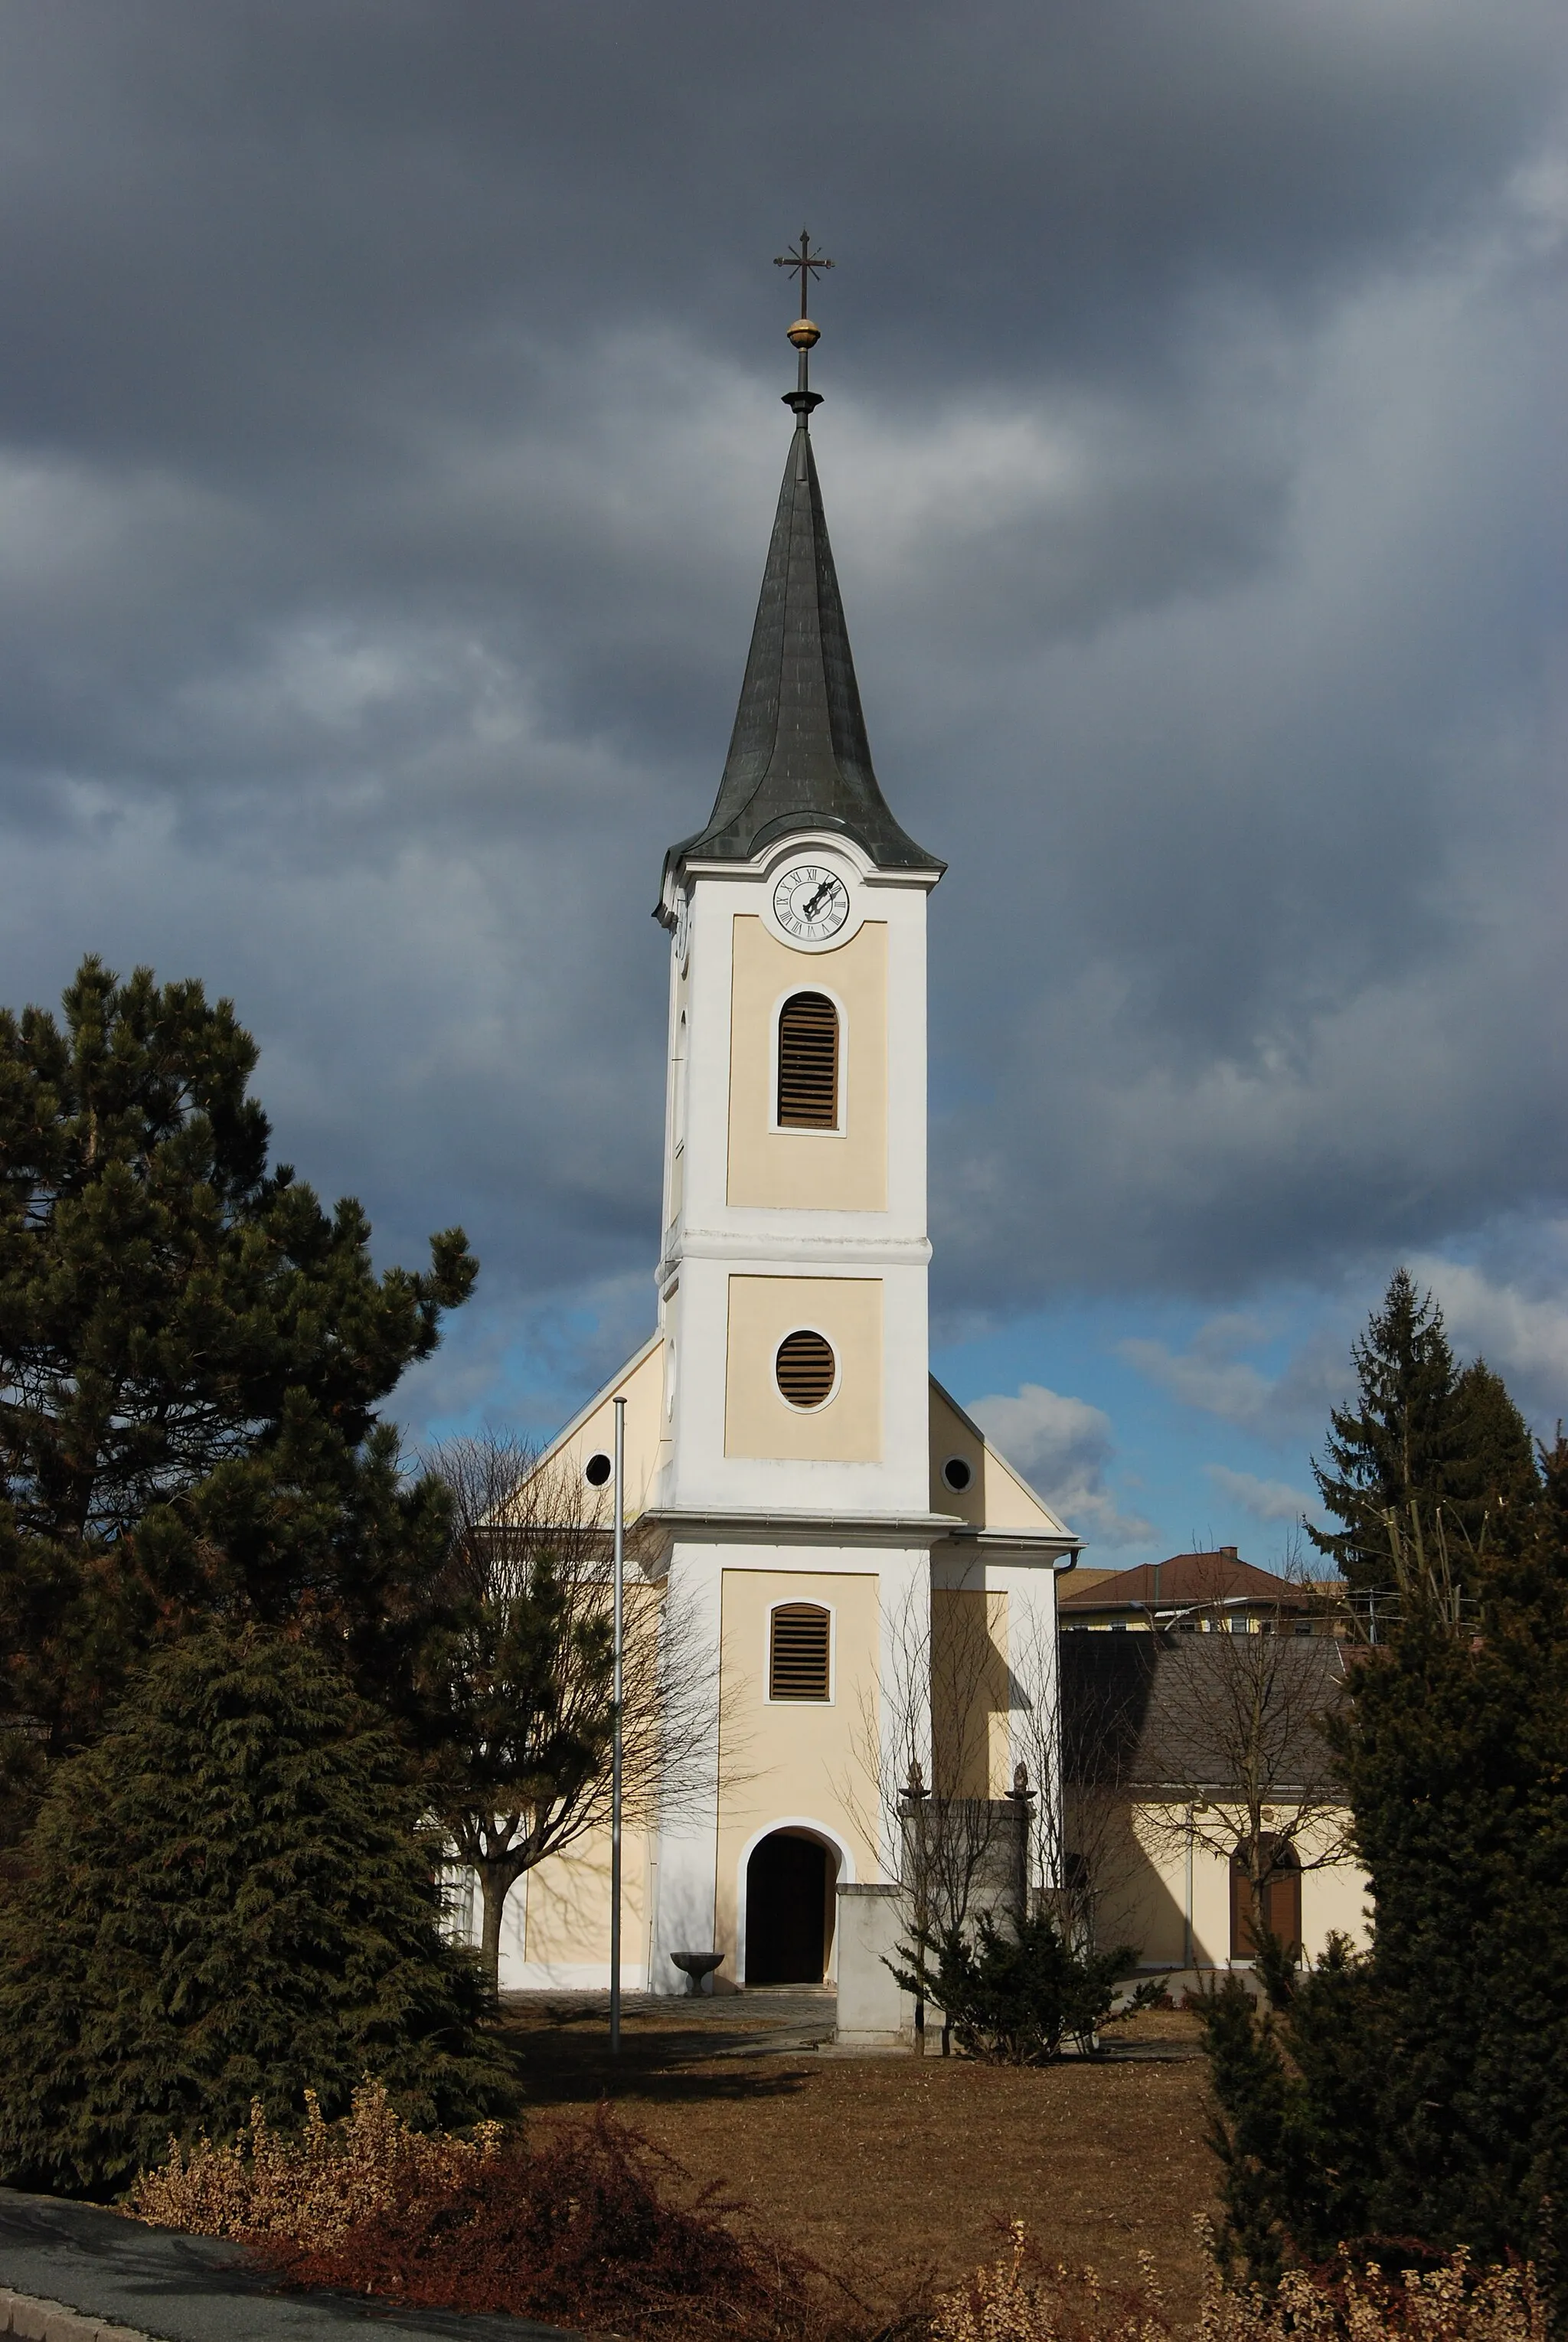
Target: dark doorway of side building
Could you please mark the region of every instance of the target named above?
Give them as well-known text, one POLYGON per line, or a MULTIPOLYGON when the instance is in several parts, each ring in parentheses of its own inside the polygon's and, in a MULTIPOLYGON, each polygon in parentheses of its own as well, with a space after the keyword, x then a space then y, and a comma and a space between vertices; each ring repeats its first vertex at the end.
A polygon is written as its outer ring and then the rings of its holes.
POLYGON ((753 1851, 747 1864, 745 1979, 747 1985, 818 1985, 824 1980, 829 1957, 837 1859, 819 1840, 782 1830, 766 1836, 753 1851))
MULTIPOLYGON (((1302 1871, 1294 1848, 1272 1836, 1260 1840, 1259 1853, 1266 1874, 1261 1899, 1263 1923, 1284 1946, 1299 1956, 1302 1937, 1302 1871)), ((1234 1961, 1253 1959, 1257 1949, 1254 1917, 1255 1905, 1245 1847, 1237 1847, 1231 1861, 1231 1958, 1234 1961)))

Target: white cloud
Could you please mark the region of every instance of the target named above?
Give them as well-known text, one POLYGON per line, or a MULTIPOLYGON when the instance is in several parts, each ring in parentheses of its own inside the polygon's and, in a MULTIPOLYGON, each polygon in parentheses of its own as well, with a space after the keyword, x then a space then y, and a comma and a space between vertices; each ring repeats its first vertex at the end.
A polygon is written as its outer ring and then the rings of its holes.
POLYGON ((1113 1450, 1112 1424, 1104 1412, 1081 1399, 1025 1381, 1015 1396, 992 1395, 976 1401, 968 1410, 1014 1466, 1024 1474, 1067 1526, 1098 1545, 1126 1546, 1142 1543, 1153 1536, 1152 1525, 1136 1514, 1123 1511, 1104 1478, 1113 1450))
POLYGON ((1252 1362, 1213 1356, 1197 1347, 1186 1353, 1174 1353, 1155 1339, 1128 1338, 1118 1345, 1118 1355, 1179 1401, 1238 1425, 1253 1426, 1266 1409, 1273 1386, 1252 1362))
POLYGON ((1528 1293, 1516 1284, 1491 1279, 1480 1267, 1418 1254, 1408 1264, 1417 1284, 1430 1288, 1439 1300, 1453 1346, 1461 1356, 1482 1355, 1503 1378, 1521 1405, 1550 1424, 1560 1415, 1568 1415, 1568 1292, 1528 1293))
POLYGON ((1202 1324, 1184 1350, 1174 1350, 1153 1337, 1131 1337, 1116 1344, 1117 1355, 1174 1399, 1273 1443, 1319 1436, 1332 1406, 1343 1396, 1352 1377, 1348 1354, 1354 1320, 1349 1312, 1336 1308, 1293 1350, 1278 1372, 1267 1372, 1244 1352, 1268 1345, 1278 1330, 1268 1323, 1239 1313, 1223 1313, 1202 1324))
POLYGON ((1311 1509, 1313 1500, 1302 1491, 1278 1480, 1264 1478, 1212 1462, 1203 1468, 1220 1493, 1263 1522, 1298 1521, 1311 1509))

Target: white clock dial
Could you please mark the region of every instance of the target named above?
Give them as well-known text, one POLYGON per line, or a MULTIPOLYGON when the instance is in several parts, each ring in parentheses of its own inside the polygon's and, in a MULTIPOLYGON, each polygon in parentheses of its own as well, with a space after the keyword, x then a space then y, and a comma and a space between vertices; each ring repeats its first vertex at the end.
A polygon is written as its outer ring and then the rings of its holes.
POLYGON ((677 896, 675 906, 674 936, 674 952, 677 964, 684 966, 687 955, 689 936, 690 901, 684 890, 677 896))
POLYGON ((774 916, 785 933, 804 942, 816 942, 830 938, 841 929, 849 915, 849 895, 844 882, 833 869, 804 864, 788 869, 777 881, 772 896, 774 916))

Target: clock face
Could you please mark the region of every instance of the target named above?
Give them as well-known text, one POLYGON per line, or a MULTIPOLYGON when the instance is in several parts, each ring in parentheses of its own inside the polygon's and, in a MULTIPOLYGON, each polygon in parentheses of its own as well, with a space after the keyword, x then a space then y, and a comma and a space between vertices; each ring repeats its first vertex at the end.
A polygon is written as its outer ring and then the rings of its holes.
POLYGON ((684 966, 687 955, 689 936, 690 900, 683 890, 676 898, 674 935, 674 951, 676 963, 684 966))
POLYGON ((842 928, 849 914, 849 896, 844 880, 834 871, 816 866, 803 865, 791 867, 779 877, 773 894, 774 915, 785 933, 804 942, 816 942, 829 939, 842 928))

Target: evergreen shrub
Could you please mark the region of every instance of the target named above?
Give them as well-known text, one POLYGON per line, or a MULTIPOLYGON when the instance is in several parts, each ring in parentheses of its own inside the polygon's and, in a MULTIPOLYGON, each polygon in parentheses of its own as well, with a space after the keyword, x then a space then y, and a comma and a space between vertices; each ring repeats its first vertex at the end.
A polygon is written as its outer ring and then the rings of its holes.
POLYGON ((25 1877, 0 1917, 0 2174, 15 2184, 110 2197, 165 2155, 170 2142, 234 2135, 259 2107, 274 2125, 297 2122, 310 2087, 328 2118, 343 2112, 365 2076, 384 2081, 398 2110, 415 2126, 462 2125, 511 2105, 509 2065, 483 2026, 492 2006, 474 1959, 444 1939, 436 1847, 421 1833, 418 1800, 394 1736, 316 1646, 255 1626, 195 1633, 145 1664, 99 1743, 57 1767, 25 1852, 25 1877))
MULTIPOLYGON (((901 1947, 905 1965, 892 1970, 904 1991, 934 2002, 942 2012, 963 2055, 991 2061, 1034 2066, 1056 2060, 1070 2038, 1084 2055, 1094 2054, 1100 2028, 1112 2020, 1119 1982, 1136 1959, 1134 1948, 1124 1945, 1103 1952, 1075 1947, 1047 1910, 1036 1907, 1021 1925, 1000 1925, 988 1911, 980 1913, 972 1935, 958 1927, 917 1934, 913 1947, 901 1947)), ((1163 1988, 1157 1984, 1144 1984, 1124 1999, 1122 2016, 1152 2004, 1163 1988)))

